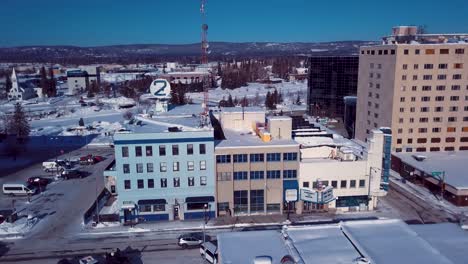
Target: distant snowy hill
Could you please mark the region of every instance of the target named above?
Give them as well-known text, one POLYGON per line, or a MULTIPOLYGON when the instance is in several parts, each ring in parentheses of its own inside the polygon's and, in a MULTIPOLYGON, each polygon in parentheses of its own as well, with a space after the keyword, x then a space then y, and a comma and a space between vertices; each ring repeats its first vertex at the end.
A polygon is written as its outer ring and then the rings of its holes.
MULTIPOLYGON (((154 60, 155 56, 164 57, 170 56, 174 57, 181 56, 198 56, 200 53, 200 43, 175 45, 171 44, 144 44, 89 47, 63 46, 37 46, 15 47, 0 48, 0 62, 40 62, 63 61, 78 59, 83 60, 108 62, 111 61, 143 61, 151 58, 154 60)), ((290 43, 262 42, 247 42, 243 43, 221 42, 210 42, 211 57, 216 58, 222 56, 265 56, 288 55, 302 55, 306 56, 319 55, 348 55, 357 54, 360 46, 367 45, 373 45, 377 42, 363 41, 341 41, 337 42, 309 43, 294 42, 290 43)))

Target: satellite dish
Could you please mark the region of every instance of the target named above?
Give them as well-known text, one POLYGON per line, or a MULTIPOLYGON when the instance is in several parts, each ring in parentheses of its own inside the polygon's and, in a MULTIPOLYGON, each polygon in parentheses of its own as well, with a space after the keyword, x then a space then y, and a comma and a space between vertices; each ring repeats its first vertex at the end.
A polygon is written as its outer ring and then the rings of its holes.
POLYGON ((171 90, 171 86, 169 82, 167 80, 163 79, 156 79, 151 83, 150 88, 150 92, 152 97, 158 99, 169 99, 171 95, 170 96, 171 90))

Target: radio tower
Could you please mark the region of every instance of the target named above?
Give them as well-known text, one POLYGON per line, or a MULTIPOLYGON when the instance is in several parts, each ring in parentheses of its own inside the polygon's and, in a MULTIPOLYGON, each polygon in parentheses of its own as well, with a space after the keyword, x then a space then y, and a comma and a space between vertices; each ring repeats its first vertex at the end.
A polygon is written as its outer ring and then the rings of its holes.
MULTIPOLYGON (((201 64, 206 65, 208 62, 208 57, 207 59, 209 45, 207 40, 207 36, 208 26, 205 22, 206 20, 205 6, 206 7, 207 0, 200 0, 200 10, 202 21, 202 25, 201 30, 202 28, 201 37, 201 64)), ((204 104, 204 115, 208 114, 208 83, 209 79, 206 77, 203 78, 204 104)))

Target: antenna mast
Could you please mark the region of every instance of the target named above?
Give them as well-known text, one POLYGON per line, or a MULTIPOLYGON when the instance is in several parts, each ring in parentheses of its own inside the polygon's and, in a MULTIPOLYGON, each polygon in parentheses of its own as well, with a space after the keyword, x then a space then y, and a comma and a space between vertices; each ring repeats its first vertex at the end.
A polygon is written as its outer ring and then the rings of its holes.
MULTIPOLYGON (((205 9, 207 1, 208 0, 200 0, 200 10, 202 21, 202 25, 201 30, 202 28, 201 37, 201 64, 207 66, 208 61, 208 57, 207 59, 209 45, 207 39, 208 26, 206 23, 206 16, 205 9)), ((204 108, 204 114, 208 114, 208 94, 209 78, 205 76, 204 78, 203 76, 203 82, 204 102, 203 100, 204 108)))

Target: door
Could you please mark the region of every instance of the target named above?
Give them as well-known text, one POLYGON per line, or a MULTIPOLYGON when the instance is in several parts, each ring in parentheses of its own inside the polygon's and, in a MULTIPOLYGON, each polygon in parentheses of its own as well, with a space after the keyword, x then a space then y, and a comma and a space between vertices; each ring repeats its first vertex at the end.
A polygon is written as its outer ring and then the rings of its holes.
POLYGON ((174 205, 174 211, 173 209, 174 215, 174 220, 180 220, 179 213, 179 205, 174 205))
POLYGON ((131 213, 129 209, 124 209, 124 222, 130 221, 131 219, 130 220, 131 213))

